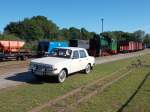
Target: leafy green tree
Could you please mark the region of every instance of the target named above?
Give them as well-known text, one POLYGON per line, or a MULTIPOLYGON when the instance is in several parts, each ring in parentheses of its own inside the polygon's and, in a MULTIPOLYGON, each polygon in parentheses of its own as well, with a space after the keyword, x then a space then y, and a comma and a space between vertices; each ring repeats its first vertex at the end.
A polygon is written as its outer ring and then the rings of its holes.
POLYGON ((71 39, 70 32, 67 28, 64 28, 59 31, 61 36, 66 40, 70 40, 71 39))
POLYGON ((107 32, 102 33, 103 36, 106 36, 110 38, 113 38, 119 41, 142 41, 143 35, 144 37, 145 32, 141 30, 139 30, 133 33, 125 32, 121 31, 117 31, 107 32))
POLYGON ((21 40, 19 38, 14 35, 10 34, 5 35, 7 34, 3 35, 1 33, 0 38, 0 40, 21 40))
POLYGON ((26 42, 26 43, 23 47, 23 49, 28 49, 32 51, 36 51, 38 46, 38 42, 36 41, 28 41, 30 42, 26 42))
POLYGON ((145 35, 145 32, 141 30, 138 30, 134 32, 133 35, 136 41, 142 41, 145 35))
POLYGON ((43 16, 34 16, 31 18, 26 18, 22 21, 14 22, 9 23, 4 29, 4 34, 11 34, 16 36, 23 40, 27 41, 27 42, 39 40, 62 40, 79 39, 88 39, 93 37, 93 33, 88 31, 84 28, 79 29, 74 27, 70 27, 69 29, 65 28, 64 28, 60 30, 59 31, 59 27, 54 23, 50 20, 43 16))
POLYGON ((85 28, 81 28, 81 39, 90 39, 91 37, 90 31, 89 33, 85 28))
POLYGON ((143 41, 146 45, 146 46, 150 46, 150 34, 146 34, 143 41))
MULTIPOLYGON (((26 40, 27 41, 34 40, 47 39, 51 37, 50 35, 52 35, 57 33, 58 32, 58 28, 57 25, 50 20, 49 21, 46 17, 42 16, 35 16, 31 18, 26 18, 22 21, 18 22, 12 22, 5 27, 4 29, 4 33, 7 34, 13 34, 17 36, 22 39, 26 40)), ((55 36, 57 35, 53 35, 55 36)))
POLYGON ((78 29, 74 27, 70 27, 69 30, 70 34, 70 38, 73 39, 81 39, 81 36, 80 29, 78 29))
POLYGON ((48 38, 51 33, 57 33, 59 28, 58 27, 57 25, 50 20, 49 21, 46 17, 42 16, 35 16, 32 18, 30 19, 36 22, 34 23, 39 26, 44 32, 44 38, 48 38))

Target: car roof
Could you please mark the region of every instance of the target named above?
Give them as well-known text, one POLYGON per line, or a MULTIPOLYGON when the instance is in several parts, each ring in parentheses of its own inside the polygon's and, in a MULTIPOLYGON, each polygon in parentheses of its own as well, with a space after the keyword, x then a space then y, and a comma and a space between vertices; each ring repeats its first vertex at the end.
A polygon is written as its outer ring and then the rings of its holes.
POLYGON ((84 48, 74 47, 58 47, 56 48, 64 49, 77 50, 84 50, 84 48))

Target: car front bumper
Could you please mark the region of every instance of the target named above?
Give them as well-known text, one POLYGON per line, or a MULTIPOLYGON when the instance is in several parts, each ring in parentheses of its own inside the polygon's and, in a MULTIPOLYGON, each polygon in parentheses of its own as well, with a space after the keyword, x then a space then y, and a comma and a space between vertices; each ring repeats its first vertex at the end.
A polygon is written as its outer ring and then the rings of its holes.
POLYGON ((36 69, 38 70, 31 69, 30 71, 35 75, 42 76, 55 76, 59 74, 57 71, 52 71, 40 70, 36 69))

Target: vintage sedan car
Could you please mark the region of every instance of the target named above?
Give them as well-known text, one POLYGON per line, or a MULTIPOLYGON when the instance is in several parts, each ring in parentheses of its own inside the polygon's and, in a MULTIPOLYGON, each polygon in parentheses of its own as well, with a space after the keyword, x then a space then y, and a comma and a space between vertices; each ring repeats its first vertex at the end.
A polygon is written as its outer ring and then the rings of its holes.
POLYGON ((88 55, 87 51, 86 50, 82 48, 72 47, 58 47, 53 49, 48 57, 40 58, 32 60, 31 59, 29 70, 31 70, 33 74, 37 77, 50 76, 56 76, 59 83, 60 82, 64 82, 64 81, 66 78, 66 76, 72 73, 80 71, 84 71, 86 74, 90 73, 90 72, 93 67, 95 63, 95 58, 88 55))

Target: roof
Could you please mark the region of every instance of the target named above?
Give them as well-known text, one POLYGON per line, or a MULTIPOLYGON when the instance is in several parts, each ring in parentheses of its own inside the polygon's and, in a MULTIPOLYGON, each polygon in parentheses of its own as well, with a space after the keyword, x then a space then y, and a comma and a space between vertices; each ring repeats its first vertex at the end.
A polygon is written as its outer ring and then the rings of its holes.
POLYGON ((65 49, 76 50, 84 50, 84 48, 74 47, 56 47, 59 48, 65 49))

